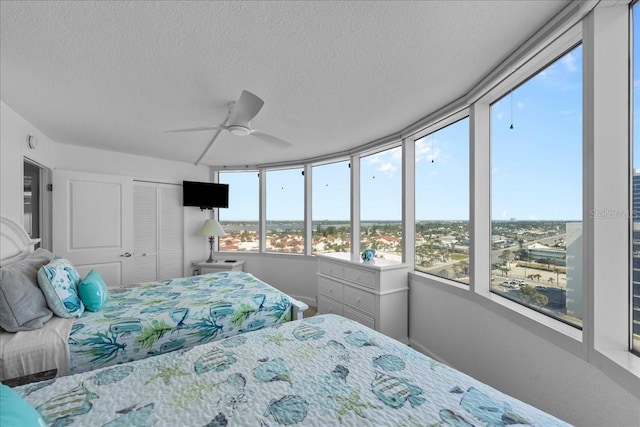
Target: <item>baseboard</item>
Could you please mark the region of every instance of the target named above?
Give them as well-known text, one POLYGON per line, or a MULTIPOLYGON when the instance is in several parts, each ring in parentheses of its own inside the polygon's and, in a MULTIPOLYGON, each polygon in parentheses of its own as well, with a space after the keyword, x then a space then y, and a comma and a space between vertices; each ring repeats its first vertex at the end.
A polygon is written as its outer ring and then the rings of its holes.
POLYGON ((414 349, 427 356, 441 363, 446 365, 451 366, 447 361, 437 355, 437 354, 415 341, 410 339, 409 342, 409 346, 414 349))

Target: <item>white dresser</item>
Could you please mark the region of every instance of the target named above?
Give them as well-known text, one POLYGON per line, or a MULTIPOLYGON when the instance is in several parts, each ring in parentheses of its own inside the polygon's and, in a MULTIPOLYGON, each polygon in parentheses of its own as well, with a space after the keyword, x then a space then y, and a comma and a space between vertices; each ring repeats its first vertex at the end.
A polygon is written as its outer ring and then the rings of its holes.
POLYGON ((380 259, 371 264, 351 261, 349 253, 332 253, 330 254, 318 254, 317 290, 319 314, 333 313, 352 319, 404 343, 408 343, 408 265, 380 259))

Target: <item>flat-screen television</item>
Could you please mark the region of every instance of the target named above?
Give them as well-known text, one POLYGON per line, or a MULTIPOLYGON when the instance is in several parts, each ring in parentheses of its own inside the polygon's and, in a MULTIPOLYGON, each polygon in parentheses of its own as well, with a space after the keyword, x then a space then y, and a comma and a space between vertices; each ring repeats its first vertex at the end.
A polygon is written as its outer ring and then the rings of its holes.
POLYGON ((189 181, 183 181, 183 206, 191 206, 200 207, 201 209, 224 208, 228 208, 229 185, 220 183, 199 182, 189 181))

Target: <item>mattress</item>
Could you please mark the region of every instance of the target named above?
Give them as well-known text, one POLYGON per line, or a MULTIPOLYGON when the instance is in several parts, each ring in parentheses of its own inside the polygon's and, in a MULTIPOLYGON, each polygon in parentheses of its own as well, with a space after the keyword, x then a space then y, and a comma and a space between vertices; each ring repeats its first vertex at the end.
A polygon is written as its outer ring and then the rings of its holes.
POLYGON ((108 299, 101 311, 84 313, 73 325, 69 339, 70 365, 72 374, 157 355, 266 327, 291 320, 291 301, 288 296, 247 272, 229 271, 143 284, 109 291, 108 299))
POLYGON ((56 369, 59 375, 66 375, 70 374, 68 339, 74 320, 73 318, 62 318, 55 316, 45 323, 43 328, 32 331, 23 331, 14 333, 0 332, 0 379, 4 380, 21 377, 35 373, 56 369))
POLYGON ((252 332, 134 362, 15 388, 18 393, 37 409, 49 424, 100 425, 216 426, 231 425, 264 426, 286 425, 429 426, 513 425, 566 426, 565 422, 499 391, 360 324, 337 315, 322 315, 252 332))

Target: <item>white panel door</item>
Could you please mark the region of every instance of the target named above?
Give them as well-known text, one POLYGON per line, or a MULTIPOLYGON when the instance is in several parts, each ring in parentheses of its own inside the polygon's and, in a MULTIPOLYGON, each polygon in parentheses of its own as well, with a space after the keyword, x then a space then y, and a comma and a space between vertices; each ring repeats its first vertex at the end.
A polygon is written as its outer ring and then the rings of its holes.
POLYGON ((104 279, 109 287, 132 283, 134 278, 133 257, 133 206, 132 179, 127 177, 61 170, 55 170, 53 174, 53 253, 68 259, 73 263, 82 278, 92 269, 96 269, 104 279))

